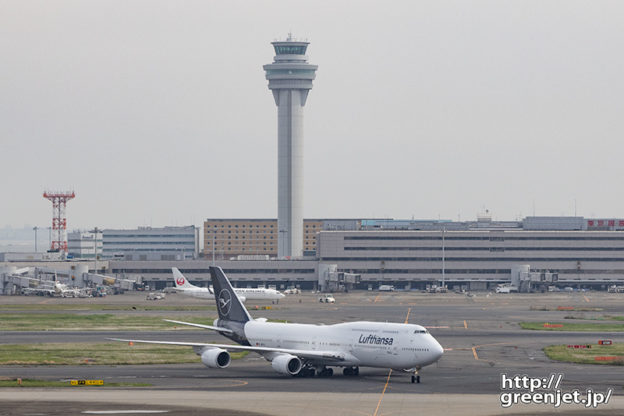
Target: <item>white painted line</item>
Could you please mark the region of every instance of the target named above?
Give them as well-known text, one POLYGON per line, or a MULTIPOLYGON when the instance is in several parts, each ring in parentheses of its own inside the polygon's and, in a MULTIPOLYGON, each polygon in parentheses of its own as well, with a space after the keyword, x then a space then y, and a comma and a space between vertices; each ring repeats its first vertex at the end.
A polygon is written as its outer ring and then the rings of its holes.
POLYGON ((169 413, 169 410, 88 410, 80 413, 85 414, 110 415, 121 414, 154 414, 169 413))

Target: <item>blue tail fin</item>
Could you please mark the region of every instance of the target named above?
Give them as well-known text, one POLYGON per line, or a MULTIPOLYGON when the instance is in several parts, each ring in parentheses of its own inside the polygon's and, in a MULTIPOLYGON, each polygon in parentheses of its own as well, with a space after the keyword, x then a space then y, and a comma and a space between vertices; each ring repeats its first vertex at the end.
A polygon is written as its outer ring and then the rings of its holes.
POLYGON ((217 304, 217 308, 220 320, 234 321, 243 323, 251 320, 251 317, 236 294, 224 272, 220 267, 214 267, 210 266, 210 271, 215 298, 217 304))

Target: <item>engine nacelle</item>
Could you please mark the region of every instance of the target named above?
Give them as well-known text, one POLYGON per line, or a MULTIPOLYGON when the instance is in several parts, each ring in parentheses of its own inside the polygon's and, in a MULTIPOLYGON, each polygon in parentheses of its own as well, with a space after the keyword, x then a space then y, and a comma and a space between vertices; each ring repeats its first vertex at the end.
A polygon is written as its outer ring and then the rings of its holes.
POLYGON ((229 353, 226 350, 218 348, 205 349, 201 354, 201 360, 204 365, 211 368, 223 368, 228 367, 231 362, 231 358, 229 353))
POLYGON ((272 366, 274 370, 281 374, 294 375, 298 374, 302 367, 302 363, 300 359, 294 355, 288 354, 280 354, 272 360, 272 366))

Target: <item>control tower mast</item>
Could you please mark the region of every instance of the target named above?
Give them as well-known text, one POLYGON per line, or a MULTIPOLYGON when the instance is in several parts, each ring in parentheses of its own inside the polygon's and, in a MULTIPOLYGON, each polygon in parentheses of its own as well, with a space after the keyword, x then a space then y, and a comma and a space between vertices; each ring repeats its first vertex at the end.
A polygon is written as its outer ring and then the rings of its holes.
POLYGON ((268 82, 268 88, 272 91, 278 111, 278 258, 297 257, 303 255, 303 110, 318 67, 308 63, 308 58, 305 54, 309 42, 295 40, 290 33, 285 41, 272 42, 275 52, 274 62, 263 66, 268 82))

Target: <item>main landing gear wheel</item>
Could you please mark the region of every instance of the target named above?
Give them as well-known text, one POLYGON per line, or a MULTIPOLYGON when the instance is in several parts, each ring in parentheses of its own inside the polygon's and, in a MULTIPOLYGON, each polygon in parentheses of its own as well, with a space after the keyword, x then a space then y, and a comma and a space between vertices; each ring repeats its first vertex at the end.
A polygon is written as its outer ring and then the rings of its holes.
POLYGON ((302 377, 314 377, 315 375, 315 369, 312 367, 305 367, 301 369, 297 375, 296 373, 297 376, 302 377))
POLYGON ((319 377, 331 377, 333 374, 333 369, 325 367, 319 371, 318 374, 319 377))
POLYGON ((358 376, 359 374, 359 367, 345 367, 343 371, 343 375, 348 376, 358 376))

